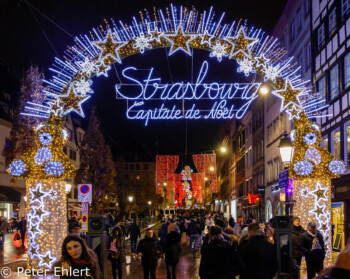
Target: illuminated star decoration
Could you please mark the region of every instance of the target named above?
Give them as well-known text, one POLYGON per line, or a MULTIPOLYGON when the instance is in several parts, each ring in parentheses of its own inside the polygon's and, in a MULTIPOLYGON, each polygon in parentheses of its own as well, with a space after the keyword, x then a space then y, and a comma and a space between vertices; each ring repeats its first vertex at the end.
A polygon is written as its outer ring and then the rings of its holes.
POLYGON ((62 116, 63 110, 63 106, 62 108, 63 103, 58 99, 55 99, 48 103, 50 106, 50 112, 52 112, 55 116, 60 117, 62 116))
POLYGON ((30 202, 31 203, 37 201, 41 204, 43 203, 43 199, 47 194, 46 192, 42 192, 41 188, 42 186, 42 184, 40 183, 38 183, 35 189, 29 189, 31 195, 30 202))
POLYGON ((44 210, 43 211, 43 207, 39 206, 41 207, 35 208, 34 209, 34 216, 39 218, 39 221, 42 221, 43 216, 48 216, 49 214, 50 213, 44 210))
POLYGON ((63 115, 65 115, 72 111, 73 111, 82 116, 83 117, 85 117, 84 113, 81 106, 84 102, 88 100, 91 96, 76 96, 72 87, 70 86, 68 90, 68 93, 64 95, 59 95, 58 97, 63 103, 63 115))
POLYGON ((80 68, 80 72, 86 75, 88 78, 91 77, 92 74, 96 72, 96 66, 94 62, 90 61, 91 60, 87 57, 85 57, 84 61, 79 61, 74 63, 80 68))
POLYGON ((319 217, 323 215, 324 217, 325 215, 324 210, 326 209, 326 205, 320 206, 316 204, 315 203, 315 207, 314 210, 310 210, 310 213, 314 214, 317 218, 317 219, 321 218, 319 217))
POLYGON ((228 56, 227 49, 227 44, 221 44, 219 40, 217 40, 215 44, 216 45, 211 45, 212 52, 211 50, 210 55, 210 57, 217 57, 217 59, 220 63, 222 60, 223 56, 228 56))
POLYGON ((250 49, 254 44, 258 42, 258 39, 247 37, 245 33, 244 28, 245 27, 241 26, 236 36, 234 37, 226 37, 225 39, 231 43, 233 47, 232 47, 230 55, 231 58, 236 56, 241 60, 245 57, 249 57, 251 56, 250 49))
POLYGON ((300 103, 298 97, 303 91, 305 89, 296 88, 296 89, 292 86, 290 81, 288 77, 285 81, 285 87, 284 89, 271 91, 271 93, 281 99, 282 99, 281 106, 281 112, 285 110, 288 106, 289 105, 294 105, 298 108, 300 108, 300 103))
POLYGON ((181 50, 187 54, 191 56, 192 54, 190 50, 189 43, 191 41, 195 38, 194 37, 193 35, 185 35, 183 31, 181 26, 179 26, 179 27, 176 34, 172 34, 172 35, 167 34, 166 37, 171 43, 171 47, 168 55, 170 56, 179 50, 181 50))
POLYGON ((108 57, 111 58, 121 64, 121 60, 118 49, 119 50, 124 44, 125 46, 125 42, 116 42, 113 38, 111 30, 108 30, 108 32, 106 37, 103 42, 97 41, 92 43, 97 46, 102 52, 100 53, 99 60, 103 60, 108 57))
POLYGON ((270 61, 271 60, 267 58, 263 55, 265 54, 261 54, 259 57, 255 57, 256 65, 257 67, 261 67, 265 68, 266 67, 266 63, 270 61))
POLYGON ((303 197, 307 197, 308 193, 309 195, 308 189, 305 188, 301 190, 301 196, 303 197))
POLYGON ((149 40, 152 41, 156 40, 159 44, 161 42, 161 38, 164 34, 163 32, 159 32, 158 29, 158 27, 157 27, 152 31, 148 31, 148 32, 151 37, 149 40))
POLYGON ((293 104, 287 107, 286 111, 289 115, 289 120, 293 120, 291 119, 295 118, 299 119, 300 117, 299 115, 302 111, 302 109, 297 106, 293 104))
POLYGON ((38 248, 40 247, 36 246, 33 245, 33 247, 32 245, 28 252, 28 254, 32 257, 39 256, 37 255, 38 253, 38 248))
POLYGON ((205 30, 204 34, 203 34, 199 36, 201 39, 201 40, 200 44, 202 45, 206 43, 206 44, 210 45, 212 43, 210 42, 213 37, 213 36, 208 33, 208 30, 205 30))
POLYGON ((153 47, 149 44, 150 40, 149 38, 144 36, 143 34, 135 39, 135 44, 134 42, 133 48, 139 49, 141 54, 143 54, 146 48, 149 49, 153 47))
POLYGON ((317 202, 321 200, 327 201, 326 194, 326 193, 328 189, 327 187, 323 188, 321 186, 319 182, 317 182, 316 190, 312 191, 311 192, 310 194, 314 195, 316 198, 317 202))
POLYGON ((35 240, 36 234, 41 234, 44 232, 42 231, 37 227, 41 224, 31 224, 29 230, 30 234, 31 232, 32 238, 33 240, 34 238, 35 240))
POLYGON ((49 251, 45 254, 40 254, 39 257, 40 260, 39 265, 40 266, 46 265, 48 268, 51 268, 53 263, 56 261, 56 258, 51 256, 51 251, 49 251))
POLYGON ((98 63, 97 66, 97 75, 98 77, 102 75, 105 75, 103 76, 108 77, 108 75, 107 70, 108 72, 111 68, 111 66, 107 65, 105 65, 104 61, 100 61, 99 65, 98 63))
POLYGON ((322 231, 324 235, 325 233, 326 235, 326 233, 329 229, 329 225, 328 227, 327 223, 320 222, 320 227, 319 225, 318 230, 322 231))

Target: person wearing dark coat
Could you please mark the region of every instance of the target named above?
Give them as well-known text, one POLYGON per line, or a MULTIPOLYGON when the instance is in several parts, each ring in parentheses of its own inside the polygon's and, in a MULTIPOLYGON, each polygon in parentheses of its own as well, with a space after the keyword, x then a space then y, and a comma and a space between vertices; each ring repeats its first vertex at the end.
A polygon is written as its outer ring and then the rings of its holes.
POLYGON ((299 247, 305 256, 306 263, 307 267, 307 274, 308 278, 312 278, 323 269, 323 262, 325 257, 324 242, 322 234, 316 229, 316 224, 310 221, 308 225, 307 231, 301 234, 299 241, 299 247))
POLYGON ((27 229, 27 224, 26 217, 22 217, 21 220, 18 225, 18 229, 20 232, 22 243, 22 247, 24 247, 26 231, 27 229))
POLYGON ((229 226, 232 228, 234 228, 235 224, 235 221, 233 217, 231 216, 229 219, 229 226))
POLYGON ((141 240, 140 241, 137 248, 137 254, 142 257, 141 262, 143 266, 144 275, 144 279, 148 279, 150 275, 151 279, 155 279, 156 277, 156 270, 158 262, 158 260, 161 254, 162 250, 160 243, 157 238, 154 234, 152 228, 147 228, 145 238, 141 240))
POLYGON ((299 248, 299 239, 301 234, 305 232, 305 230, 300 224, 300 218, 298 217, 294 217, 293 220, 293 224, 291 229, 292 235, 292 256, 296 263, 300 268, 301 264, 301 260, 303 255, 300 249, 299 248))
POLYGON ((178 264, 181 251, 181 238, 180 234, 175 231, 171 231, 167 236, 165 247, 165 259, 167 271, 167 279, 176 279, 176 274, 177 264, 178 264))
POLYGON ((223 237, 221 233, 222 231, 219 226, 214 225, 210 227, 210 240, 203 250, 203 252, 200 263, 199 271, 199 275, 201 279, 230 279, 235 278, 235 276, 239 274, 242 265, 235 245, 230 245, 223 237))
POLYGON ((116 271, 118 270, 118 278, 121 279, 122 277, 122 265, 125 261, 126 257, 126 249, 124 237, 121 227, 117 226, 115 226, 112 230, 112 231, 107 243, 107 248, 109 251, 108 257, 111 261, 112 267, 112 271, 113 279, 117 279, 117 275, 116 271))
POLYGON ((187 228, 187 235, 189 236, 190 240, 191 254, 193 255, 195 250, 200 245, 199 241, 200 242, 201 231, 200 226, 193 218, 187 228))
POLYGON ((244 264, 244 271, 239 278, 244 279, 249 279, 254 278, 269 279, 273 278, 277 270, 277 260, 276 249, 274 245, 266 241, 264 237, 264 233, 260 230, 259 225, 255 223, 248 226, 248 242, 243 248, 241 252, 241 256, 244 264))
POLYGON ((140 230, 135 221, 135 219, 129 227, 127 233, 127 237, 130 233, 130 239, 131 253, 136 253, 137 241, 138 238, 141 238, 141 235, 140 230))

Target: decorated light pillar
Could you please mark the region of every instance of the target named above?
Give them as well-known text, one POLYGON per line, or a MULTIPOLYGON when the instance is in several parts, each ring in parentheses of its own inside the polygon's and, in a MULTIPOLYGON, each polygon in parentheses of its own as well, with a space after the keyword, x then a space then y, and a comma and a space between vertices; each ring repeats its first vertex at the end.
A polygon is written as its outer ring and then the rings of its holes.
POLYGON ((337 160, 326 150, 320 147, 321 135, 320 127, 314 123, 310 123, 303 114, 300 119, 295 121, 295 129, 290 134, 295 150, 290 175, 297 179, 293 181, 293 198, 296 202, 295 206, 293 209, 293 215, 300 217, 302 226, 306 229, 309 222, 315 222, 324 239, 325 246, 326 258, 324 263, 326 267, 332 265, 332 233, 331 210, 331 179, 341 176, 346 170, 344 162, 337 160))
POLYGON ((66 205, 65 180, 74 178, 75 174, 75 169, 70 160, 62 150, 65 143, 68 139, 68 135, 67 131, 63 129, 63 122, 61 118, 51 115, 47 123, 38 125, 35 129, 35 137, 36 147, 21 156, 21 158, 12 162, 9 168, 10 174, 16 178, 22 178, 26 180, 27 214, 28 256, 28 261, 27 268, 42 269, 50 269, 55 261, 61 257, 61 247, 63 240, 67 234, 67 212, 66 205))

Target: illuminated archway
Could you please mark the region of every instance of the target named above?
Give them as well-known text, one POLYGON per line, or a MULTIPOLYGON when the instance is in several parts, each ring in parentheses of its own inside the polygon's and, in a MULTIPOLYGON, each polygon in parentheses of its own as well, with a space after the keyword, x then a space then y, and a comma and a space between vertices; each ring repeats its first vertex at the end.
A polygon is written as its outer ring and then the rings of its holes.
MULTIPOLYGON (((39 104, 29 102, 22 114, 46 118, 47 124, 36 127, 37 147, 22 156, 21 159, 11 163, 9 170, 14 177, 26 179, 28 202, 29 267, 51 267, 54 260, 60 256, 60 249, 57 247, 66 233, 64 226, 48 230, 43 223, 56 222, 58 224, 64 222, 66 207, 56 207, 66 199, 63 190, 64 180, 75 176, 75 171, 68 158, 61 149, 67 137, 66 131, 62 129, 63 119, 68 113, 74 112, 84 117, 83 105, 93 94, 91 87, 94 78, 104 75, 106 78, 115 63, 122 63, 123 59, 132 55, 143 54, 153 49, 169 48, 168 56, 182 51, 185 55, 191 55, 194 48, 209 51, 209 57, 216 58, 220 63, 223 59, 234 59, 238 65, 237 71, 248 77, 256 72, 272 89, 271 93, 281 99, 281 111, 289 113, 289 119, 295 121, 296 129, 293 135, 296 150, 290 175, 299 179, 294 183, 294 193, 300 200, 297 200, 296 211, 307 216, 301 221, 304 226, 314 216, 309 214, 316 209, 318 213, 316 214, 317 219, 323 226, 330 226, 330 219, 327 217, 327 210, 329 211, 330 196, 320 193, 316 187, 328 187, 328 194, 330 193, 329 180, 339 176, 345 172, 345 164, 336 160, 326 151, 318 147, 320 130, 318 126, 309 122, 309 119, 319 117, 317 112, 326 107, 323 104, 325 101, 311 94, 311 89, 304 86, 308 83, 302 80, 298 73, 299 67, 297 67, 292 58, 286 58, 286 51, 279 47, 278 40, 267 36, 262 30, 249 27, 241 21, 228 24, 223 23, 224 14, 215 22, 213 9, 200 13, 194 9, 177 8, 173 6, 164 13, 162 10, 155 11, 153 20, 148 13, 141 13, 141 20, 133 18, 132 24, 125 25, 121 21, 106 24, 106 28, 93 28, 89 35, 81 35, 75 38, 75 45, 68 47, 62 59, 55 58, 55 64, 50 69, 54 74, 51 80, 45 81, 47 86, 44 92, 49 100, 39 104), (317 197, 314 203, 303 203, 303 198, 315 192, 317 197), (59 237, 54 240, 46 235, 55 232, 59 237), (300 191, 306 187, 307 192, 300 191), (318 186, 319 183, 326 183, 318 186)), ((250 104, 258 96, 257 89, 249 95, 243 93, 238 97, 247 101, 240 114, 231 113, 229 109, 224 109, 218 114, 220 119, 242 118, 250 104)), ((208 94, 211 99, 218 98, 225 101, 236 96, 225 92, 217 83, 203 85, 203 94, 208 94), (211 98, 210 90, 217 91, 215 98, 211 98)), ((193 92, 193 95, 167 95, 163 100, 198 100, 201 98, 193 92)), ((196 91, 190 84, 178 84, 178 90, 196 91)), ((192 112, 190 119, 206 119, 206 117, 192 112)), ((145 100, 146 96, 139 96, 136 98, 124 97, 133 101, 145 100)), ((327 240, 327 252, 331 248, 330 239, 327 240)), ((329 235, 330 229, 323 231, 325 236, 329 235)), ((175 113, 173 116, 175 120, 181 117, 175 113)), ((155 82, 152 85, 154 88, 161 86, 155 82)))

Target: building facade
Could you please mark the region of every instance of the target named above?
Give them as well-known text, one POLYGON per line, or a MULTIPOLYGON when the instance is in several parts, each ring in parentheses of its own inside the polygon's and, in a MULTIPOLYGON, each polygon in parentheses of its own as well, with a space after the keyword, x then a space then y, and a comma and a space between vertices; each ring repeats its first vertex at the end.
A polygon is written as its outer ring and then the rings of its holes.
MULTIPOLYGON (((350 0, 341 0, 335 1, 321 0, 323 1, 312 0, 312 53, 313 81, 315 85, 315 92, 326 99, 329 107, 321 113, 326 117, 317 119, 317 123, 322 126, 322 139, 321 146, 329 151, 338 159, 344 160, 348 168, 350 163, 350 117, 349 113, 350 93, 350 0)), ((333 250, 342 250, 350 236, 350 172, 348 169, 346 173, 343 177, 332 181, 332 220, 334 228, 333 250)))

